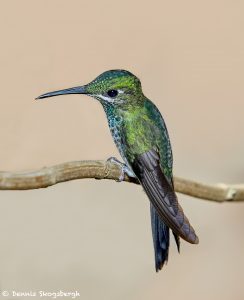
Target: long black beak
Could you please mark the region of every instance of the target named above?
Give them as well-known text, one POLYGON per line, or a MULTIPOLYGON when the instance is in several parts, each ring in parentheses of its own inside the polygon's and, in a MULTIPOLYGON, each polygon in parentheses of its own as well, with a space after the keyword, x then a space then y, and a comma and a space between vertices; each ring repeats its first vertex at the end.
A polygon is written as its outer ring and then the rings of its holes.
POLYGON ((43 94, 36 98, 36 100, 45 98, 57 96, 61 95, 74 94, 86 94, 86 86, 78 86, 80 87, 75 87, 67 89, 51 92, 43 94))

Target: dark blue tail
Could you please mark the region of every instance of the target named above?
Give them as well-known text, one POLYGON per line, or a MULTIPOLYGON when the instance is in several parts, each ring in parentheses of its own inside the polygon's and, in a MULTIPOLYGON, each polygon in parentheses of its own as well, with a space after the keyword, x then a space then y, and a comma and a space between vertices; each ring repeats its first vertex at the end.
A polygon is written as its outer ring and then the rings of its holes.
MULTIPOLYGON (((152 204, 150 202, 151 219, 151 223, 153 240, 155 257, 155 267, 157 272, 162 269, 163 265, 168 261, 169 248, 170 240, 169 227, 162 222, 164 221, 161 220, 152 204)), ((180 241, 178 236, 174 233, 173 232, 177 246, 179 252, 180 249, 180 241)))

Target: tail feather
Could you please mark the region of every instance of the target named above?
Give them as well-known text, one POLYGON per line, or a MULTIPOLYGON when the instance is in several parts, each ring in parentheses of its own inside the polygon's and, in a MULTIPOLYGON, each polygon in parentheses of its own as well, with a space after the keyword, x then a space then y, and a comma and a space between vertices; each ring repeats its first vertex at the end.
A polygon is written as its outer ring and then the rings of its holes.
MULTIPOLYGON (((157 212, 151 203, 150 204, 151 220, 151 224, 153 240, 155 257, 155 268, 157 272, 162 269, 163 265, 167 263, 169 254, 170 236, 169 227, 165 224, 163 222, 159 216, 157 212)), ((173 232, 178 251, 179 253, 180 251, 180 239, 178 235, 173 232)))
POLYGON ((177 247, 178 252, 180 253, 180 237, 176 234, 173 232, 173 233, 177 247))
POLYGON ((152 204, 150 204, 151 220, 152 233, 153 239, 155 258, 155 267, 157 272, 162 269, 163 265, 168 261, 169 246, 170 240, 169 231, 169 227, 162 222, 152 204))

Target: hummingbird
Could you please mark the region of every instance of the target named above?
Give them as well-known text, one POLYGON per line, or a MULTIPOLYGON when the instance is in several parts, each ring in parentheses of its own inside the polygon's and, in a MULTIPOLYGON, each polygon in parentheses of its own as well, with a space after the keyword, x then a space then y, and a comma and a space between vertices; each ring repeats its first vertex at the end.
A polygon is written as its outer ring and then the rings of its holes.
POLYGON ((75 94, 84 94, 92 97, 100 102, 105 112, 110 130, 114 141, 123 160, 122 162, 115 158, 109 158, 110 162, 118 164, 121 168, 121 173, 119 181, 123 181, 125 174, 137 178, 150 201, 150 205, 151 225, 154 249, 155 261, 155 268, 157 272, 167 263, 169 254, 170 234, 170 229, 172 230, 178 250, 180 250, 180 238, 192 244, 198 244, 199 240, 193 228, 190 224, 179 203, 174 189, 173 174, 173 158, 170 140, 166 125, 162 116, 156 105, 143 94, 141 83, 137 77, 127 70, 116 69, 107 71, 101 74, 88 84, 81 86, 56 91, 43 94, 35 99, 40 99, 62 95, 75 94))

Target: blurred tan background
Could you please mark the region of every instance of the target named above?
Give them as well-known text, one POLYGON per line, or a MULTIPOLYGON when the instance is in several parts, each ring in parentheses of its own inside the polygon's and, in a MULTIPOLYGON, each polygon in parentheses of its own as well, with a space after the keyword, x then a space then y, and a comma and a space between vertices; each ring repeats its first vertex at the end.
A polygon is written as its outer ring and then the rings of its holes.
MULTIPOLYGON (((112 141, 101 105, 87 96, 72 95, 37 102, 33 99, 41 93, 87 83, 105 70, 117 68, 129 69, 141 79, 145 94, 156 103, 165 118, 170 134, 174 152, 174 170, 177 175, 209 183, 222 182, 232 183, 243 182, 244 170, 244 150, 243 131, 244 91, 243 72, 244 66, 243 15, 244 1, 154 1, 75 1, 38 1, 0 1, 0 33, 1 37, 0 64, 1 93, 0 130, 1 143, 0 170, 9 171, 31 170, 67 161, 86 159, 105 159, 111 156, 119 156, 112 141)), ((173 239, 171 245, 169 263, 159 274, 155 273, 149 214, 149 203, 141 188, 133 185, 108 181, 82 180, 60 184, 47 189, 28 191, 0 191, 0 290, 21 291, 79 291, 82 299, 90 300, 121 299, 133 300, 164 299, 211 300, 244 299, 243 277, 244 273, 244 205, 234 203, 221 205, 180 195, 180 201, 200 237, 200 245, 194 246, 182 242, 181 255, 177 254, 173 239)))

